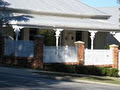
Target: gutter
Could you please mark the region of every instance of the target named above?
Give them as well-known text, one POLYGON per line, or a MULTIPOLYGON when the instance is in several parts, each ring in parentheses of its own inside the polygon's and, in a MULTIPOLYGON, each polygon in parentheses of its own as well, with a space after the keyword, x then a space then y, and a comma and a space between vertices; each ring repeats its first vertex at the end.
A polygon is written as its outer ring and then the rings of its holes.
POLYGON ((93 27, 89 28, 76 27, 64 26, 51 26, 45 25, 47 26, 43 25, 39 25, 29 24, 17 24, 18 26, 22 26, 28 28, 28 27, 31 28, 29 27, 34 28, 32 27, 36 28, 47 29, 51 29, 49 30, 54 29, 59 29, 70 30, 74 31, 73 30, 77 31, 75 30, 80 31, 86 31, 91 30, 96 31, 96 30, 100 32, 114 32, 112 31, 116 32, 120 32, 120 29, 114 28, 116 29, 104 28, 91 28, 93 27))

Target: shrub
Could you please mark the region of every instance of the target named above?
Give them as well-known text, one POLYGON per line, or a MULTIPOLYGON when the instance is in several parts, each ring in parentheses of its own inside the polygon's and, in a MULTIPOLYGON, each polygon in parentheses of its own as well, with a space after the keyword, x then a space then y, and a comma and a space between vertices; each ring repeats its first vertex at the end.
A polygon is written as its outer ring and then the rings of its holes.
POLYGON ((69 73, 84 74, 92 75, 103 76, 108 76, 117 77, 118 75, 118 70, 114 68, 101 67, 89 66, 85 66, 71 65, 57 64, 53 64, 45 66, 46 68, 47 66, 47 70, 52 71, 62 72, 69 73))
POLYGON ((108 68, 103 67, 99 67, 99 68, 101 72, 101 74, 102 76, 107 75, 108 68))
POLYGON ((118 70, 114 68, 111 68, 107 70, 107 76, 116 77, 118 76, 118 72, 120 72, 118 70))

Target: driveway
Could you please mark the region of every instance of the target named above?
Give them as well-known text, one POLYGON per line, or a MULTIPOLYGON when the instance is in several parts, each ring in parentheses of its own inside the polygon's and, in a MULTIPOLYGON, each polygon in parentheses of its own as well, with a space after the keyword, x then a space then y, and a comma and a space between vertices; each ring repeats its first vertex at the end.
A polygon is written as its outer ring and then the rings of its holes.
POLYGON ((0 67, 0 90, 120 90, 120 87, 118 86, 102 85, 96 84, 80 83, 72 82, 62 81, 54 80, 46 78, 45 77, 44 75, 40 75, 33 73, 32 74, 33 70, 25 69, 10 68, 4 67, 0 67))

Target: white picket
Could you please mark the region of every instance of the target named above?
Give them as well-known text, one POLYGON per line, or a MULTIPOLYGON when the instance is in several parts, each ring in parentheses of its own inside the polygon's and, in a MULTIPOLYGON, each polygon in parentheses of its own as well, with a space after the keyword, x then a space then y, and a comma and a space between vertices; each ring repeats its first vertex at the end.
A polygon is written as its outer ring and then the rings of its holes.
POLYGON ((77 54, 76 47, 67 47, 63 46, 58 48, 58 50, 54 45, 53 47, 49 46, 47 47, 46 45, 44 48, 44 63, 62 63, 73 62, 71 63, 76 62, 77 62, 77 54))
POLYGON ((87 50, 86 48, 85 53, 85 59, 84 64, 87 65, 106 65, 113 64, 112 59, 112 51, 110 50, 87 50))

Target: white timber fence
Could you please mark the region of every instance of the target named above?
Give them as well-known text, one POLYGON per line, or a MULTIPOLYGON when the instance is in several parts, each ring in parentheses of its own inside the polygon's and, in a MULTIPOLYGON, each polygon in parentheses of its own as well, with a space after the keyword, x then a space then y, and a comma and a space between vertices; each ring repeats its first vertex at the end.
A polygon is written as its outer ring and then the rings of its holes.
POLYGON ((43 58, 44 63, 72 63, 77 62, 77 54, 76 47, 68 46, 70 47, 66 46, 58 47, 58 49, 54 46, 45 46, 44 49, 44 60, 43 58))
POLYGON ((112 57, 112 51, 110 50, 90 50, 86 49, 85 52, 85 58, 84 56, 85 60, 84 58, 84 64, 87 65, 108 65, 113 64, 112 57))
POLYGON ((34 45, 33 41, 25 41, 21 40, 17 41, 11 40, 5 40, 4 53, 4 55, 9 56, 23 57, 34 57, 34 45))

